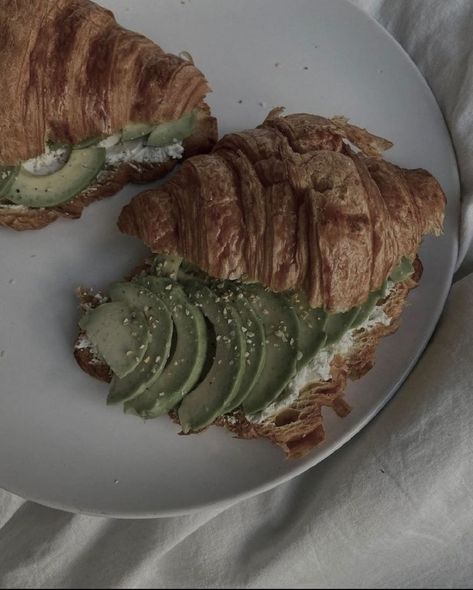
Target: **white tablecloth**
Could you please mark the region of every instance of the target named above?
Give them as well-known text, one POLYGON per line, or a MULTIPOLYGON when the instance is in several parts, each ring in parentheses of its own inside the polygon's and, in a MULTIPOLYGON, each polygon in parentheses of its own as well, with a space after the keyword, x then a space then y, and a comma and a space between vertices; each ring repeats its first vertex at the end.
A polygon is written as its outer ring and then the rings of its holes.
POLYGON ((463 208, 461 252, 462 263, 445 314, 425 355, 394 400, 358 437, 331 458, 304 475, 268 493, 223 510, 208 510, 192 516, 150 521, 116 521, 69 514, 45 508, 0 491, 0 587, 63 588, 260 587, 473 587, 473 248, 467 253, 473 230, 473 0, 360 0, 356 2, 383 23, 414 58, 436 95, 452 133, 462 177, 463 208))

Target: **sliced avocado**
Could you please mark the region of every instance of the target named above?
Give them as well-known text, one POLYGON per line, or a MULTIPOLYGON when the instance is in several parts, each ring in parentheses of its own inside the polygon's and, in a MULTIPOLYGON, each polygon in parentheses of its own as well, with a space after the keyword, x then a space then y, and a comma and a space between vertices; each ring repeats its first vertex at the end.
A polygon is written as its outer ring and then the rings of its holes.
POLYGON ((123 378, 135 370, 146 354, 151 337, 147 321, 143 313, 136 310, 132 310, 126 302, 110 302, 101 305, 87 312, 81 319, 79 323, 80 328, 86 332, 87 336, 116 376, 123 378))
POLYGON ((154 257, 152 265, 152 269, 155 274, 159 277, 166 277, 176 279, 182 260, 182 258, 178 256, 165 254, 159 254, 154 257))
POLYGON ((240 317, 242 327, 241 329, 246 342, 245 364, 243 377, 238 391, 232 401, 225 406, 224 412, 230 412, 239 407, 250 393, 258 380, 263 370, 266 359, 266 354, 265 333, 263 324, 256 314, 255 311, 249 302, 242 284, 231 281, 223 281, 225 282, 216 283, 214 287, 219 296, 232 303, 237 311, 240 317))
POLYGON ((63 167, 58 171, 52 174, 41 176, 31 174, 21 167, 14 181, 6 190, 4 196, 16 204, 34 208, 51 207, 69 200, 89 186, 103 166, 105 161, 105 148, 88 148, 79 150, 72 150, 69 158, 63 167))
POLYGON ((74 144, 73 149, 83 149, 91 147, 96 145, 101 141, 103 140, 103 136, 96 136, 84 140, 78 143, 79 144, 74 144))
POLYGON ((126 126, 122 131, 121 135, 121 139, 123 142, 130 141, 144 137, 150 134, 154 127, 151 125, 143 123, 134 123, 126 126))
POLYGON ((14 181, 19 170, 19 166, 14 167, 12 166, 10 167, 4 167, 0 168, 0 198, 4 196, 8 191, 10 187, 14 181))
POLYGON ((125 410, 135 413, 145 418, 154 418, 167 412, 178 405, 186 394, 195 386, 202 372, 207 352, 207 332, 206 323, 200 310, 190 303, 182 288, 175 282, 170 279, 148 276, 138 280, 139 284, 144 286, 162 299, 170 310, 175 327, 176 341, 168 362, 160 376, 138 397, 125 404, 125 410))
POLYGON ((385 297, 387 289, 387 282, 386 280, 381 288, 371 293, 370 294, 367 301, 360 306, 358 315, 357 315, 350 328, 355 329, 361 326, 369 317, 374 309, 376 305, 379 300, 385 297))
POLYGON ((182 283, 188 280, 193 280, 197 279, 202 282, 206 283, 209 279, 208 275, 191 262, 184 260, 180 257, 175 255, 159 254, 155 256, 152 267, 155 274, 160 277, 169 277, 177 280, 182 283))
POLYGON ((102 138, 98 145, 98 147, 108 150, 112 148, 119 149, 124 149, 120 146, 123 146, 121 139, 121 133, 116 133, 102 138))
POLYGON ((266 290, 260 284, 249 284, 244 287, 248 295, 248 299, 255 310, 264 327, 266 348, 266 360, 261 375, 243 404, 244 411, 250 414, 259 412, 276 399, 296 372, 298 349, 298 320, 293 310, 289 305, 285 297, 266 290))
POLYGON ((240 387, 244 372, 245 364, 246 341, 241 330, 241 322, 238 314, 232 304, 219 300, 218 296, 207 287, 197 281, 189 281, 186 285, 186 292, 193 304, 200 308, 205 317, 212 323, 216 334, 216 347, 214 361, 206 377, 185 397, 180 406, 178 412, 180 423, 184 433, 201 430, 210 424, 220 415, 224 412, 225 407, 231 404, 240 387))
POLYGON ((395 283, 404 281, 408 278, 414 273, 414 269, 413 264, 407 257, 403 257, 399 265, 394 270, 389 277, 391 281, 395 283))
POLYGON ((147 142, 149 146, 162 147, 167 146, 177 141, 181 141, 192 135, 197 121, 197 115, 196 111, 192 111, 182 116, 179 120, 162 123, 151 132, 147 142))
POLYGON ((329 346, 334 344, 339 341, 355 322, 360 311, 360 307, 355 307, 345 312, 327 314, 327 317, 324 329, 326 336, 325 346, 329 346))
POLYGON ((112 300, 126 303, 130 307, 143 313, 148 323, 151 336, 151 340, 142 360, 136 368, 124 378, 113 377, 107 403, 112 404, 129 400, 141 393, 159 377, 169 357, 173 331, 173 324, 169 310, 163 302, 153 293, 143 286, 133 283, 126 282, 114 284, 108 292, 112 300))
POLYGON ((326 312, 321 308, 312 308, 303 293, 296 292, 288 295, 288 300, 291 307, 297 316, 298 322, 298 331, 299 335, 298 342, 298 352, 297 369, 299 370, 313 358, 325 344, 326 340, 326 334, 324 330, 324 326, 327 318, 326 312))

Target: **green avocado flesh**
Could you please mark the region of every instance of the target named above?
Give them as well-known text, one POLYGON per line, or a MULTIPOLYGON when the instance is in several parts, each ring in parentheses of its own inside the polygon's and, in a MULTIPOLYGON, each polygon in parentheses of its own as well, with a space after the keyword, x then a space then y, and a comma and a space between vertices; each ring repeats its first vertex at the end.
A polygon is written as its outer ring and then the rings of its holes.
POLYGON ((198 431, 212 423, 217 417, 223 413, 226 405, 232 401, 238 392, 243 377, 245 364, 246 340, 241 329, 242 325, 237 311, 231 303, 222 300, 210 289, 198 281, 193 282, 189 281, 186 287, 186 291, 190 299, 201 311, 214 328, 216 335, 216 343, 215 352, 210 369, 204 379, 185 397, 178 410, 179 419, 183 432, 198 431))
POLYGON ((108 404, 124 402, 137 396, 153 383, 161 374, 168 359, 172 342, 173 324, 169 310, 162 300, 158 298, 155 294, 143 286, 129 282, 114 284, 108 293, 112 301, 120 301, 126 303, 132 310, 141 310, 146 318, 151 336, 149 345, 143 358, 137 367, 124 378, 113 377, 108 398, 108 404))
POLYGON ((126 127, 122 130, 122 135, 121 137, 123 142, 132 141, 146 136, 150 134, 153 130, 153 126, 148 124, 140 123, 131 124, 126 127))
POLYGON ((225 412, 230 412, 239 407, 252 391, 262 374, 266 360, 265 330, 263 323, 259 318, 255 309, 248 299, 243 284, 233 284, 227 281, 216 283, 214 287, 220 298, 233 304, 240 317, 242 334, 246 342, 246 349, 244 363, 244 373, 238 390, 233 398, 228 400, 225 406, 225 412))
POLYGON ((311 308, 306 299, 303 293, 292 293, 288 298, 289 303, 297 317, 298 321, 298 346, 297 369, 301 368, 315 356, 326 343, 327 339, 327 335, 324 329, 327 318, 326 312, 320 308, 311 308))
POLYGON ((298 334, 298 322, 297 317, 285 298, 277 295, 256 284, 247 285, 250 303, 254 308, 263 325, 265 334, 266 358, 262 373, 252 390, 243 402, 243 409, 250 414, 259 412, 277 398, 295 374, 298 352, 297 346, 298 334))
POLYGON ((191 135, 195 128, 197 120, 197 114, 195 110, 186 114, 176 121, 166 122, 161 124, 154 129, 148 137, 148 145, 156 147, 162 147, 171 144, 177 141, 182 141, 191 135))
POLYGON ((190 136, 194 132, 198 116, 196 111, 184 114, 180 119, 159 124, 132 123, 108 138, 102 135, 88 138, 73 146, 69 146, 50 143, 47 151, 37 159, 44 168, 44 173, 31 173, 22 165, 14 167, 0 167, 0 198, 7 203, 33 208, 43 208, 54 207, 69 201, 93 184, 99 173, 108 167, 106 148, 97 146, 102 140, 110 139, 125 150, 131 141, 142 140, 143 146, 164 147, 183 140, 190 136), (52 173, 47 166, 54 157, 54 150, 67 148, 70 153, 66 161, 52 173))
POLYGON ((407 258, 403 257, 400 264, 396 267, 389 277, 391 281, 395 283, 397 282, 401 282, 405 280, 411 276, 414 272, 414 267, 411 261, 407 258))
POLYGON ((124 378, 137 368, 147 352, 148 346, 151 339, 151 335, 148 324, 143 312, 134 310, 125 302, 112 302, 105 303, 86 313, 81 319, 79 324, 81 328, 117 377, 124 378))
POLYGON ((207 341, 206 324, 202 313, 199 308, 190 303, 183 290, 180 286, 170 279, 149 276, 138 280, 139 284, 143 285, 164 301, 171 313, 175 328, 176 342, 168 363, 158 378, 146 390, 141 396, 125 404, 125 410, 139 415, 145 418, 153 418, 168 412, 181 402, 185 395, 196 385, 203 368, 207 352, 207 341))
POLYGON ((109 403, 124 402, 125 411, 149 419, 176 410, 183 432, 203 430, 219 417, 240 408, 249 416, 257 415, 269 406, 287 395, 288 385, 298 371, 308 364, 322 349, 331 351, 349 330, 355 330, 366 325, 379 302, 384 299, 395 282, 406 280, 413 272, 413 264, 405 258, 380 288, 370 294, 364 304, 342 313, 328 313, 320 308, 311 308, 303 293, 274 293, 256 283, 214 279, 192 264, 176 256, 156 255, 148 271, 131 281, 114 284, 109 291, 110 301, 84 314, 80 326, 114 373, 108 399, 109 403))
POLYGON ((345 312, 332 314, 328 314, 325 322, 324 329, 326 336, 325 344, 328 346, 332 345, 339 341, 343 336, 351 327, 355 320, 359 312, 359 308, 354 308, 345 312))
POLYGON ((95 137, 89 138, 75 145, 74 144, 74 149, 78 150, 79 149, 83 149, 91 147, 96 145, 104 138, 101 136, 97 136, 95 137))
POLYGON ((19 167, 7 167, 0 170, 0 198, 3 198, 8 191, 11 185, 14 181, 18 172, 19 167))
POLYGON ((95 178, 104 165, 105 159, 105 149, 92 147, 80 150, 72 150, 67 161, 61 169, 56 172, 42 176, 32 174, 21 166, 18 171, 13 182, 5 190, 3 196, 15 204, 33 208, 52 207, 68 201, 77 194, 84 190, 95 178))

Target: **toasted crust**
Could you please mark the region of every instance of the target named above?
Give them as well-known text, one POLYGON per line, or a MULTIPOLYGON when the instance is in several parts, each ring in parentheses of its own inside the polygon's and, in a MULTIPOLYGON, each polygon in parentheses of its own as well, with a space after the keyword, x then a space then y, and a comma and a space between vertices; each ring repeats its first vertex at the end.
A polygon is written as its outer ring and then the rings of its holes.
POLYGON ((92 377, 103 382, 108 383, 112 380, 112 374, 107 364, 103 362, 99 362, 92 351, 88 348, 74 349, 74 355, 77 362, 82 369, 92 377))
MULTIPOLYGON (((85 332, 80 332, 76 340, 74 351, 74 355, 77 362, 82 369, 91 376, 99 380, 107 383, 111 381, 112 373, 110 369, 106 363, 98 359, 92 348, 82 345, 82 341, 85 336, 85 332)), ((96 294, 89 290, 81 288, 78 288, 76 292, 82 311, 93 308, 100 304, 101 298, 97 298, 96 294)))
MULTIPOLYGON (((80 217, 84 208, 94 202, 113 195, 120 191, 127 183, 141 183, 150 182, 163 177, 177 165, 178 160, 170 160, 164 163, 152 164, 140 164, 134 163, 124 164, 113 170, 103 172, 95 183, 70 201, 58 207, 50 208, 35 209, 19 206, 0 206, 0 226, 5 226, 18 231, 43 228, 61 217, 75 219, 80 217)), ((208 106, 202 103, 197 127, 193 135, 184 141, 184 158, 210 151, 217 138, 217 126, 216 119, 210 116, 208 106)))
POLYGON ((210 90, 207 81, 191 60, 166 53, 156 44, 143 36, 120 27, 111 12, 88 0, 11 0, 3 2, 0 14, 0 70, 2 74, 0 97, 2 112, 0 119, 0 165, 12 165, 40 155, 47 141, 76 144, 88 138, 115 133, 131 122, 153 123, 176 120, 199 105, 210 90))
POLYGON ((138 195, 122 211, 118 224, 122 231, 142 239, 153 251, 179 255, 215 277, 256 280, 276 292, 288 290, 305 291, 310 304, 334 312, 343 312, 365 301, 369 292, 378 289, 403 256, 414 259, 424 234, 441 232, 445 206, 445 196, 438 182, 425 170, 404 170, 382 159, 380 154, 390 143, 348 123, 342 118, 328 119, 308 114, 296 114, 283 117, 276 110, 258 128, 225 136, 216 145, 210 154, 189 159, 165 186, 138 195), (356 154, 347 140, 360 149, 356 154))
MULTIPOLYGON (((301 458, 325 440, 325 434, 322 412, 322 407, 330 407, 341 417, 346 416, 352 410, 344 398, 347 380, 359 379, 371 369, 374 364, 376 348, 380 339, 396 331, 399 326, 400 317, 410 290, 416 287, 422 273, 422 266, 418 258, 415 262, 415 273, 412 278, 398 284, 382 304, 383 311, 392 319, 389 325, 379 324, 368 330, 359 330, 355 336, 355 344, 348 357, 335 356, 331 364, 331 377, 329 381, 309 383, 302 387, 297 400, 279 409, 260 423, 250 422, 240 410, 217 419, 215 425, 226 428, 238 438, 247 439, 263 438, 282 448, 288 458, 301 458)), ((90 348, 75 348, 74 355, 80 367, 91 376, 105 382, 109 382, 112 376, 107 365, 98 361, 90 348)), ((100 302, 88 291, 80 289, 77 293, 82 306, 94 307, 100 302)), ((176 412, 170 412, 170 418, 177 422, 176 412)), ((84 334, 79 333, 78 343, 84 334)), ((139 268, 140 272, 146 265, 139 268)))

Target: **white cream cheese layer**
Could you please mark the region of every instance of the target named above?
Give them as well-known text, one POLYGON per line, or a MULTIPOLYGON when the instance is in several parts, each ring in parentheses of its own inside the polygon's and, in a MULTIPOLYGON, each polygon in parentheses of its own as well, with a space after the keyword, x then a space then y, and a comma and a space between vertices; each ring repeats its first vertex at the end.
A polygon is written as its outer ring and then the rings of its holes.
MULTIPOLYGON (((177 141, 167 146, 161 147, 154 147, 146 145, 145 140, 141 139, 120 143, 120 135, 116 134, 106 138, 97 144, 97 147, 103 147, 106 151, 106 166, 113 168, 128 162, 156 164, 165 162, 171 159, 181 159, 184 151, 182 142, 177 141)), ((39 156, 23 162, 22 166, 31 174, 41 176, 52 174, 60 170, 67 160, 70 152, 70 148, 64 147, 52 149, 47 145, 45 152, 39 156)))
POLYGON ((176 141, 169 145, 162 147, 147 146, 144 139, 139 139, 123 143, 119 143, 119 138, 112 136, 100 142, 97 146, 106 148, 106 165, 112 167, 116 167, 124 163, 132 162, 139 163, 147 163, 152 164, 165 162, 171 159, 181 159, 184 151, 183 142, 176 141))
POLYGON ((69 156, 70 148, 66 147, 55 148, 53 149, 47 146, 45 152, 39 156, 28 160, 22 163, 22 167, 32 174, 38 176, 43 176, 55 173, 56 172, 61 169, 66 162, 69 156))

